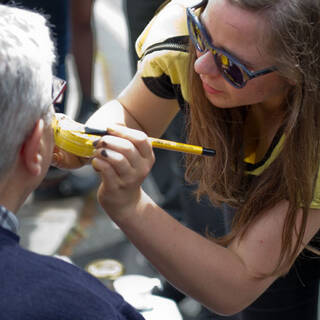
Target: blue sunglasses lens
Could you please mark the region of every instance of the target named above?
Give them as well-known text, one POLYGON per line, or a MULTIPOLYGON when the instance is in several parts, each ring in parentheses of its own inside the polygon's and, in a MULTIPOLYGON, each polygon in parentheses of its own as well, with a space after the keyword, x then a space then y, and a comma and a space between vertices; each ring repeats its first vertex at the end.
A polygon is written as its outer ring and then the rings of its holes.
POLYGON ((188 17, 188 22, 189 32, 194 45, 200 52, 202 52, 206 50, 205 40, 198 26, 194 22, 192 18, 190 17, 188 17))
POLYGON ((225 55, 218 53, 215 51, 214 57, 216 63, 219 70, 223 75, 226 80, 234 86, 238 88, 242 88, 244 86, 245 82, 241 69, 228 58, 225 55))

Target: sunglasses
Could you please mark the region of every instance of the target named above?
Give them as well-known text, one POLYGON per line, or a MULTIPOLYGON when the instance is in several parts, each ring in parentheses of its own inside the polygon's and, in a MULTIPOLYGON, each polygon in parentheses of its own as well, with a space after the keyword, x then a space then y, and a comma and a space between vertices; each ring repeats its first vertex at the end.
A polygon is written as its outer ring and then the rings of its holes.
POLYGON ((204 0, 197 5, 187 8, 187 23, 190 37, 194 45, 199 52, 205 52, 209 51, 212 53, 215 62, 219 71, 222 75, 230 84, 236 88, 242 88, 246 85, 247 81, 272 72, 278 69, 274 66, 265 69, 253 72, 249 70, 240 62, 225 50, 215 47, 212 43, 211 37, 199 19, 199 13, 196 12, 197 9, 205 7, 209 0, 204 0))
POLYGON ((67 83, 66 81, 55 76, 53 76, 52 89, 52 104, 61 103, 63 98, 63 95, 66 89, 67 83))

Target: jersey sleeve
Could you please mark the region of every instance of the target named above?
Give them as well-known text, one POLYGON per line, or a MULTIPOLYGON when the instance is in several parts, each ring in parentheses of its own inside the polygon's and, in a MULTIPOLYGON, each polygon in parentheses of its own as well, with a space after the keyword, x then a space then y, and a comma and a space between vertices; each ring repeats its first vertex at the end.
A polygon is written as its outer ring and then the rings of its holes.
POLYGON ((320 209, 320 169, 319 169, 315 185, 315 188, 313 200, 312 200, 310 208, 315 209, 320 209))
POLYGON ((138 71, 147 87, 155 94, 160 97, 170 99, 177 99, 180 105, 189 100, 188 99, 187 84, 189 55, 188 51, 189 39, 186 16, 186 7, 193 4, 195 1, 185 0, 173 0, 162 9, 150 22, 136 41, 136 50, 139 58, 138 67, 138 71))

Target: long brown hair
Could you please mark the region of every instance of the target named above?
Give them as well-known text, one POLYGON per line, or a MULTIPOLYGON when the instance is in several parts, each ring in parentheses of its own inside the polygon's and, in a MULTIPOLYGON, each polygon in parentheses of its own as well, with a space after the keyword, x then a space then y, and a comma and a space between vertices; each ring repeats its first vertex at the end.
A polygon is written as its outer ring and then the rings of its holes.
POLYGON ((245 172, 243 145, 244 126, 247 107, 227 109, 215 108, 205 97, 199 76, 194 71, 195 52, 192 45, 190 55, 190 100, 188 130, 188 143, 211 147, 217 150, 216 158, 186 156, 186 179, 192 183, 198 182, 197 197, 207 194, 213 204, 226 203, 237 209, 230 234, 224 237, 220 243, 227 245, 239 233, 242 237, 254 221, 262 215, 263 210, 271 208, 281 200, 287 199, 289 204, 282 235, 282 247, 279 263, 273 274, 280 274, 286 272, 294 261, 304 236, 308 214, 308 209, 312 200, 320 162, 320 8, 319 1, 309 0, 228 0, 233 4, 247 10, 253 11, 263 16, 269 27, 267 40, 269 53, 274 59, 280 75, 290 80, 294 85, 287 96, 285 113, 282 128, 285 139, 281 153, 273 163, 259 176, 249 180, 245 172), (297 213, 299 208, 303 209, 301 227, 296 230, 297 213), (296 231, 297 232, 297 242, 292 242, 296 231))

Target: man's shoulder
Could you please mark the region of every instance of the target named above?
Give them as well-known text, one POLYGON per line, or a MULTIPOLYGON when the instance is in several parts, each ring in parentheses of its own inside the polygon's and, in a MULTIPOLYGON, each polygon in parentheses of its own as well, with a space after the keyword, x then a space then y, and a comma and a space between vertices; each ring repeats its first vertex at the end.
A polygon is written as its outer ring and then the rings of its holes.
MULTIPOLYGON (((42 319, 58 319, 62 320, 73 319, 105 319, 107 314, 109 320, 116 319, 142 319, 131 306, 126 303, 121 296, 109 290, 99 281, 80 268, 60 259, 41 255, 19 248, 12 251, 12 255, 8 256, 6 262, 0 263, 0 282, 2 289, 0 292, 0 307, 3 313, 9 316, 3 320, 9 319, 11 320, 18 319, 31 320, 42 319)), ((4 261, 5 257, 2 257, 0 252, 0 260, 4 261)))

